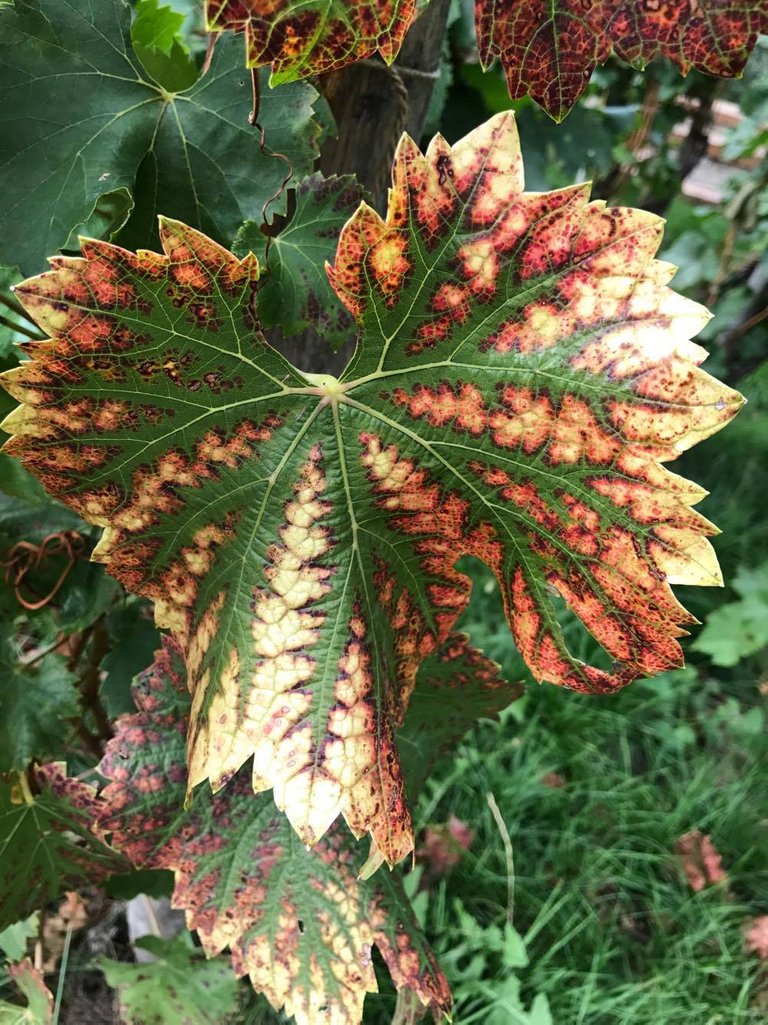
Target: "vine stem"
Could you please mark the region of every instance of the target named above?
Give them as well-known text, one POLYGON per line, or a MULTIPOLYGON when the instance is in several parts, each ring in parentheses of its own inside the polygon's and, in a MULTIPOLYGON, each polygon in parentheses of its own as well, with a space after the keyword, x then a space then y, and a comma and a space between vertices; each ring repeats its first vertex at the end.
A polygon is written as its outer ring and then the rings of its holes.
POLYGON ((494 796, 490 791, 486 795, 487 802, 500 834, 504 848, 507 871, 507 922, 513 926, 514 912, 514 900, 515 874, 512 843, 507 827, 494 796))
POLYGON ((22 663, 23 667, 25 669, 33 666, 65 644, 71 639, 69 636, 64 635, 55 643, 42 651, 39 652, 30 659, 22 663))

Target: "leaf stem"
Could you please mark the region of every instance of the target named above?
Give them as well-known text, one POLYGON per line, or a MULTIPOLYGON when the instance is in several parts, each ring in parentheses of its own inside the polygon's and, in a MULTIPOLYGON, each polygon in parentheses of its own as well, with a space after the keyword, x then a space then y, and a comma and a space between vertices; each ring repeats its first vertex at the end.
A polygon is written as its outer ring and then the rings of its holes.
POLYGON ((59 1018, 69 955, 71 940, 73 929, 72 922, 70 922, 67 927, 65 938, 64 947, 61 961, 53 1014, 52 1025, 58 1025, 59 1018))
POLYGON ((44 336, 24 325, 20 325, 4 315, 0 315, 0 324, 15 332, 37 341, 44 340, 44 336))
POLYGON ((25 772, 19 772, 18 776, 19 786, 26 804, 30 805, 34 804, 34 798, 25 772))
POLYGON ((35 665, 46 657, 51 654, 70 640, 70 636, 63 635, 56 643, 39 652, 30 659, 21 663, 23 669, 29 668, 35 665))
POLYGON ((515 874, 512 844, 507 827, 494 796, 490 791, 486 795, 487 802, 500 834, 504 848, 507 871, 507 922, 513 926, 514 912, 514 900, 515 874))

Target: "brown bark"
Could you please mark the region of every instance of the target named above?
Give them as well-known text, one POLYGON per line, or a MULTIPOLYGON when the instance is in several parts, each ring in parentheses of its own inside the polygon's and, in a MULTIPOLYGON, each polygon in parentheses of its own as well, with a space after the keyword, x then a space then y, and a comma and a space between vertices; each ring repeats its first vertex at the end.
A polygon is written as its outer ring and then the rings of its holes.
POLYGON ((408 33, 401 51, 391 68, 380 59, 366 60, 322 77, 320 86, 332 109, 338 128, 338 140, 328 140, 321 157, 321 168, 325 174, 353 172, 372 194, 374 206, 382 213, 385 206, 391 160, 403 130, 419 139, 438 74, 450 0, 433 0, 408 33))

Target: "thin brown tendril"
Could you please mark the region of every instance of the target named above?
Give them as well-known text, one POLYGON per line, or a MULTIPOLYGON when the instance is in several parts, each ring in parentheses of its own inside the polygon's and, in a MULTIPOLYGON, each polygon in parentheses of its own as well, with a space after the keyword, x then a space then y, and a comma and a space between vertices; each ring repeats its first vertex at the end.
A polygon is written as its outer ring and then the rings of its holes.
MULTIPOLYGON (((270 205, 278 199, 284 192, 287 185, 293 177, 294 173, 293 165, 288 157, 284 154, 274 151, 265 144, 266 135, 264 127, 258 121, 260 106, 260 90, 258 69, 251 69, 252 91, 253 96, 251 113, 248 118, 249 123, 259 131, 259 144, 261 153, 267 157, 281 160, 288 167, 288 172, 275 193, 266 200, 262 207, 261 215, 263 224, 267 224, 267 211, 270 205)), ((271 241, 271 237, 268 233, 263 262, 267 262, 271 241)))
MULTIPOLYGON (((19 542, 13 546, 7 559, 0 561, 0 565, 6 569, 5 579, 7 583, 12 584, 17 601, 26 609, 32 611, 39 609, 50 603, 60 589, 84 547, 84 539, 74 530, 47 535, 39 546, 27 541, 19 542), (30 600, 23 595, 22 586, 30 571, 40 568, 47 560, 63 554, 67 555, 67 561, 54 586, 44 598, 30 600)), ((25 583, 30 586, 29 581, 25 583)))
POLYGON ((207 44, 206 53, 199 77, 202 77, 209 71, 212 61, 216 43, 219 37, 219 33, 212 33, 207 34, 207 44))

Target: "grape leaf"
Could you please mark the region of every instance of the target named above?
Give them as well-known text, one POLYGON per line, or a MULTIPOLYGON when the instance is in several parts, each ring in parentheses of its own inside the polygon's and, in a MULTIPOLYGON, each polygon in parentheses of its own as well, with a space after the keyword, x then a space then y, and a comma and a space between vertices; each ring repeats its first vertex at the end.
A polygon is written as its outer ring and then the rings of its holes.
POLYGON ((0 1000, 0 1025, 52 1025, 54 1012, 54 1002, 52 993, 46 987, 42 971, 34 967, 29 958, 19 963, 8 966, 8 973, 27 1001, 27 1005, 23 1007, 0 1000))
MULTIPOLYGON (((223 239, 230 240, 244 219, 259 216, 264 202, 277 192, 286 172, 284 162, 260 152, 257 133, 247 122, 251 96, 236 40, 221 40, 209 71, 192 88, 175 96, 166 92, 145 75, 129 43, 129 7, 121 0, 20 0, 0 7, 0 189, 4 198, 0 220, 0 261, 29 273, 39 270, 46 256, 65 244, 73 227, 88 219, 103 194, 132 190, 136 204, 122 238, 144 244, 154 236, 157 207, 223 239), (56 81, 56 103, 51 103, 51 81, 56 81)), ((316 92, 304 83, 275 95, 264 94, 260 116, 270 148, 287 156, 296 174, 308 174, 315 157, 317 128, 311 120, 311 102, 316 92)), ((285 211, 284 197, 269 208, 273 212, 285 211)))
POLYGON ((68 776, 62 763, 50 763, 29 771, 39 792, 25 798, 18 786, 0 781, 0 888, 3 894, 3 903, 0 909, 0 929, 14 923, 70 889, 96 884, 114 872, 124 872, 128 867, 121 856, 106 845, 93 825, 99 808, 94 788, 68 776))
POLYGON ((562 0, 476 0, 476 28, 480 61, 486 69, 495 58, 499 58, 505 71, 511 97, 515 100, 529 93, 557 122, 563 119, 586 88, 596 66, 604 63, 612 53, 640 69, 658 55, 671 59, 685 75, 693 68, 717 77, 739 77, 760 33, 768 32, 768 5, 747 0, 562 0))
POLYGON ((266 6, 258 0, 206 0, 206 20, 209 31, 235 30, 245 32, 248 65, 252 67, 272 65, 271 86, 339 69, 353 62, 370 57, 378 52, 387 63, 391 64, 417 11, 417 0, 275 0, 266 6))
POLYGON ((647 212, 589 203, 586 185, 542 194, 523 193, 522 162, 513 115, 505 112, 451 148, 438 136, 424 157, 406 136, 398 149, 387 221, 363 204, 342 232, 330 281, 359 323, 358 347, 341 379, 299 372, 264 342, 258 331, 256 259, 241 260, 178 221, 161 223, 164 255, 128 252, 105 243, 84 242, 83 258, 55 258, 50 272, 18 285, 17 294, 52 340, 25 347, 32 360, 2 375, 5 387, 23 404, 3 425, 14 437, 4 446, 71 508, 106 530, 94 553, 127 588, 155 600, 157 625, 170 629, 184 647, 193 702, 188 751, 191 788, 207 778, 216 791, 252 756, 254 790, 269 789, 306 844, 317 842, 341 812, 358 838, 368 831, 390 865, 412 850, 413 834, 393 732, 404 716, 420 663, 444 641, 468 599, 471 583, 454 565, 465 554, 483 560, 496 575, 516 643, 536 678, 582 691, 605 692, 682 663, 678 638, 693 619, 675 599, 669 583, 716 584, 721 576, 707 537, 715 528, 690 508, 704 493, 661 465, 726 424, 743 400, 697 367, 707 354, 688 339, 708 321, 706 310, 666 288, 675 268, 654 260, 663 222, 647 212), (585 665, 568 651, 557 618, 555 597, 562 596, 615 661, 611 672, 585 665))
POLYGON ((196 790, 189 811, 184 812, 186 719, 191 708, 182 653, 174 643, 166 641, 153 666, 137 680, 134 693, 138 713, 120 718, 99 770, 110 781, 102 794, 101 828, 112 835, 112 842, 138 866, 175 871, 173 906, 186 909, 188 926, 196 930, 209 957, 229 946, 237 975, 249 975, 255 988, 265 994, 276 1009, 283 1007, 302 1025, 317 1025, 321 1022, 360 1023, 365 994, 377 988, 370 954, 374 942, 379 948, 398 988, 411 987, 422 1004, 446 1011, 450 1001, 447 985, 412 916, 398 877, 386 873, 366 882, 356 878, 356 843, 338 826, 310 852, 305 849, 266 795, 253 796, 249 775, 241 771, 221 794, 196 790))
POLYGON ((67 733, 66 720, 78 714, 78 701, 74 675, 67 670, 64 659, 53 654, 47 656, 29 665, 25 665, 12 639, 6 636, 0 636, 0 772, 23 770, 34 759, 41 760, 62 755, 67 733))
POLYGON ((37 912, 24 919, 0 931, 0 949, 9 961, 20 961, 24 956, 28 948, 29 941, 38 936, 40 927, 40 916, 37 912))
POLYGON ((134 52, 145 69, 156 82, 170 92, 179 92, 191 87, 198 78, 198 69, 187 48, 182 33, 186 18, 185 14, 168 6, 160 6, 159 0, 138 0, 131 26, 131 41, 134 52))
POLYGON ((176 11, 170 6, 160 5, 160 0, 139 0, 134 20, 131 27, 131 38, 134 45, 157 50, 166 56, 170 55, 185 20, 184 14, 176 11))
POLYGON ((523 684, 507 684, 500 676, 500 667, 470 645, 465 634, 451 634, 439 650, 426 658, 420 667, 417 686, 412 694, 404 724, 396 735, 408 792, 413 800, 417 796, 438 760, 452 750, 457 742, 482 718, 496 719, 499 712, 523 695, 523 684))
POLYGON ((190 946, 189 936, 178 936, 169 940, 149 935, 138 940, 136 945, 151 952, 155 960, 145 963, 121 963, 102 957, 98 962, 109 985, 118 989, 122 1021, 129 1025, 220 1025, 235 1011, 237 984, 230 967, 224 959, 205 960, 198 950, 190 946))
MULTIPOLYGON (((268 272, 259 288, 258 302, 260 322, 265 327, 280 325, 286 335, 296 334, 312 326, 335 348, 354 337, 354 320, 330 287, 324 264, 334 256, 341 229, 362 198, 362 189, 352 175, 326 178, 317 173, 302 181, 296 190, 296 207, 290 221, 271 242, 267 259, 268 272)), ((233 244, 235 255, 243 256, 250 251, 260 257, 265 248, 266 239, 255 222, 249 220, 239 231, 233 244)))

